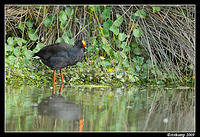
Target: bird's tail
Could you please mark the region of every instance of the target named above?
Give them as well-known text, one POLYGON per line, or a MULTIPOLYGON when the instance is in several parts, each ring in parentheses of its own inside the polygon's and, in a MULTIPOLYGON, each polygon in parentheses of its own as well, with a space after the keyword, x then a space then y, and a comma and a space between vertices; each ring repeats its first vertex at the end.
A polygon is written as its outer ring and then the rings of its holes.
POLYGON ((31 58, 39 59, 40 58, 37 54, 36 52, 31 58))

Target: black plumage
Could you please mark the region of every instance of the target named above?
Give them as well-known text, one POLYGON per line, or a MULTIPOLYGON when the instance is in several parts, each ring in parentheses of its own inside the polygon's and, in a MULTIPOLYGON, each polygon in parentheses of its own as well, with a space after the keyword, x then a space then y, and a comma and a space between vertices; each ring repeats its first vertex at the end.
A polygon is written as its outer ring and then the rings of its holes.
POLYGON ((40 52, 35 53, 33 57, 37 56, 40 57, 40 58, 44 64, 48 66, 53 70, 58 70, 65 67, 74 65, 78 62, 82 60, 81 59, 83 55, 83 49, 85 46, 85 42, 84 42, 80 40, 75 43, 75 46, 71 46, 65 43, 59 43, 50 45, 43 48, 39 51, 40 52))
POLYGON ((54 70, 53 83, 54 88, 55 86, 55 74, 56 70, 60 70, 61 76, 62 81, 64 82, 63 75, 61 71, 61 69, 65 67, 74 65, 78 62, 82 60, 81 59, 83 55, 83 48, 86 48, 84 40, 78 40, 73 47, 65 43, 59 43, 50 45, 43 48, 39 51, 40 52, 35 53, 33 57, 39 57, 42 61, 42 62, 53 70, 54 70))

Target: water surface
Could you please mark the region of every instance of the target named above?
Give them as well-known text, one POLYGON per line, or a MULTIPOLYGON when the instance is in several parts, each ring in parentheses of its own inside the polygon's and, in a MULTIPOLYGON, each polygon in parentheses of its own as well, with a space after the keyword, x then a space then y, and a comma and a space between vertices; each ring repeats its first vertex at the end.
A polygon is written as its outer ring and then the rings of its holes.
POLYGON ((70 87, 64 86, 61 93, 60 90, 60 86, 57 87, 54 93, 50 87, 33 88, 33 87, 23 86, 19 88, 14 88, 10 86, 6 86, 5 103, 5 129, 7 132, 14 131, 57 131, 68 132, 113 131, 129 131, 133 132, 152 131, 164 131, 168 132, 173 131, 195 131, 195 115, 194 111, 195 103, 195 97, 194 90, 190 88, 177 89, 161 87, 123 87, 119 88, 107 87, 90 87, 78 86, 70 87))

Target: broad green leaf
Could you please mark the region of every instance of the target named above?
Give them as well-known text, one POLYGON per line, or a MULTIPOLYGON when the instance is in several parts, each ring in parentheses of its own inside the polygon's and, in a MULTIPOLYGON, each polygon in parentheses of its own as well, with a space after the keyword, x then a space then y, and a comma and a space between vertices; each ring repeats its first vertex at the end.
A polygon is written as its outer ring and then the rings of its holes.
POLYGON ((129 76, 129 80, 132 82, 136 82, 139 81, 138 77, 137 76, 129 75, 127 76, 129 76))
POLYGON ((39 41, 33 51, 33 53, 36 53, 37 52, 44 47, 44 44, 40 42, 39 41))
POLYGON ((104 29, 103 28, 104 37, 109 37, 109 33, 108 30, 104 29))
POLYGON ((68 36, 66 37, 71 37, 72 35, 70 31, 68 30, 66 30, 64 34, 64 37, 68 36))
POLYGON ((22 32, 24 32, 24 25, 21 23, 20 24, 19 22, 18 27, 22 32))
POLYGON ((127 35, 123 33, 119 33, 118 38, 120 41, 124 41, 127 36, 127 35))
POLYGON ((110 17, 110 13, 112 9, 112 7, 111 7, 104 9, 104 10, 101 15, 102 19, 105 20, 110 17))
POLYGON ((143 63, 144 58, 142 57, 137 56, 138 63, 141 64, 143 63))
POLYGON ((68 22, 65 21, 61 22, 61 29, 63 30, 67 23, 68 22))
POLYGON ((20 54, 21 53, 19 48, 15 47, 17 48, 14 48, 13 52, 16 57, 18 57, 20 54))
POLYGON ((16 57, 11 55, 11 56, 8 57, 8 61, 9 60, 11 64, 15 63, 16 59, 16 57))
POLYGON ((129 52, 131 50, 130 46, 126 46, 124 50, 125 52, 129 52))
POLYGON ((142 33, 142 32, 140 28, 135 29, 133 30, 133 34, 136 38, 141 37, 142 33))
POLYGON ((22 46, 22 44, 27 42, 27 41, 21 38, 15 37, 15 41, 17 41, 17 44, 20 46, 22 46))
POLYGON ((153 13, 159 12, 160 11, 160 7, 152 7, 153 11, 153 13))
POLYGON ((142 53, 140 49, 141 48, 136 47, 135 49, 134 47, 134 54, 139 55, 143 54, 142 53))
POLYGON ((118 35, 119 34, 119 30, 116 26, 112 25, 109 30, 111 31, 116 35, 118 35))
POLYGON ((51 15, 47 17, 46 18, 43 23, 44 23, 45 28, 46 27, 50 27, 50 26, 53 21, 53 16, 51 15))
POLYGON ((137 10, 135 14, 135 16, 137 16, 141 18, 146 18, 146 12, 143 10, 137 10))
POLYGON ((127 59, 127 57, 125 53, 124 52, 120 52, 121 57, 125 59, 127 59))
POLYGON ((123 43, 119 46, 124 49, 125 49, 126 45, 127 47, 127 42, 121 42, 123 43))
POLYGON ((37 32, 36 34, 35 31, 37 30, 34 29, 32 29, 28 31, 28 35, 29 37, 32 41, 36 41, 38 38, 37 32))
POLYGON ((65 10, 66 15, 69 17, 70 17, 73 11, 72 8, 68 7, 66 7, 65 10))
POLYGON ((102 65, 108 69, 110 66, 110 62, 108 61, 102 61, 102 65))
POLYGON ((28 49, 24 50, 24 53, 27 59, 30 59, 32 55, 32 51, 30 50, 26 50, 28 49))
POLYGON ((123 73, 117 73, 116 76, 118 79, 122 78, 123 77, 123 73))
POLYGON ((59 37, 56 41, 55 43, 65 43, 65 40, 61 37, 59 37))
POLYGON ((123 21, 123 17, 121 15, 117 14, 116 15, 117 19, 114 21, 113 25, 117 27, 119 27, 123 21))
POLYGON ((138 43, 135 41, 134 41, 131 43, 131 47, 134 48, 138 47, 138 43))
POLYGON ((136 69, 139 73, 140 69, 140 66, 136 65, 136 69))
POLYGON ((107 21, 103 23, 103 28, 106 29, 110 29, 110 27, 111 27, 113 22, 111 22, 113 21, 109 19, 108 21, 107 19, 107 21))
POLYGON ((69 39, 68 42, 69 45, 74 45, 75 42, 73 38, 71 39, 69 39))
POLYGON ((6 45, 5 47, 6 51, 12 51, 14 47, 13 47, 10 45, 6 45))
POLYGON ((26 24, 28 28, 32 28, 34 23, 30 18, 26 23, 26 24))
POLYGON ((128 61, 126 60, 124 61, 122 62, 124 63, 122 63, 124 67, 128 68, 130 66, 128 61))
POLYGON ((60 11, 59 16, 59 20, 62 22, 66 22, 67 18, 67 16, 65 12, 66 11, 60 11))
POLYGON ((14 39, 13 37, 9 37, 7 40, 8 46, 13 46, 17 43, 14 39))

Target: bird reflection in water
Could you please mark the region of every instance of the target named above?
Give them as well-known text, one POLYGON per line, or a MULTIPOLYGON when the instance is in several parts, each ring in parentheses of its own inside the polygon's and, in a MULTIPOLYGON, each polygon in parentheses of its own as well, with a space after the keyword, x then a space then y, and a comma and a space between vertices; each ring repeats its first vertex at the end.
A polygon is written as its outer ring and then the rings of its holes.
POLYGON ((81 119, 81 109, 80 105, 76 104, 73 103, 66 100, 62 95, 63 83, 61 86, 58 94, 55 93, 55 88, 54 88, 51 96, 44 98, 38 106, 38 110, 39 114, 43 116, 47 116, 55 119, 68 120, 79 120, 79 131, 81 132, 83 128, 83 119, 81 119))

